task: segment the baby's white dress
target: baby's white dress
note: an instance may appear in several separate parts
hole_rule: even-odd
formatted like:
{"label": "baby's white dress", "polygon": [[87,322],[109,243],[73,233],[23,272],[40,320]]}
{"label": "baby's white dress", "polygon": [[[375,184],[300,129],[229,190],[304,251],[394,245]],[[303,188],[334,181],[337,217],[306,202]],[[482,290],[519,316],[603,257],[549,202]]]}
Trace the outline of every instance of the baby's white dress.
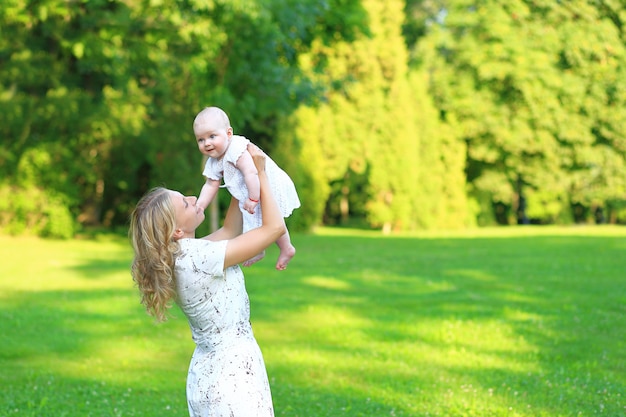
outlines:
{"label": "baby's white dress", "polygon": [[[219,160],[211,157],[207,160],[203,174],[207,178],[220,181],[223,177],[224,186],[229,190],[230,194],[238,200],[240,209],[243,215],[243,232],[262,226],[261,206],[257,204],[254,215],[243,209],[243,205],[248,196],[248,192],[243,175],[236,166],[237,161],[243,152],[247,151],[247,146],[250,141],[243,136],[233,135],[229,146],[223,158]],[[280,168],[271,158],[267,157],[265,168],[272,192],[283,217],[289,217],[295,208],[300,207],[300,201],[294,183],[285,171]]]}
{"label": "baby's white dress", "polygon": [[253,334],[250,322],[250,306],[243,275],[239,265],[223,269],[227,241],[213,242],[201,239],[180,239],[181,251],[175,262],[176,301],[187,318],[196,347],[189,368],[187,382],[187,398],[190,417],[273,417],[274,413],[269,383],[262,354]]}

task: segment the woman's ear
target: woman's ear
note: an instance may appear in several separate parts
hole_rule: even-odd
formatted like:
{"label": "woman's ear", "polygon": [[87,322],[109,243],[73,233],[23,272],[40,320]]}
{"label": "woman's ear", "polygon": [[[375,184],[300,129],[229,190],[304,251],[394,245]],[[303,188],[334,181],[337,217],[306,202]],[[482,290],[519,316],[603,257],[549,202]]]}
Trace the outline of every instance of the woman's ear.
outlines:
{"label": "woman's ear", "polygon": [[180,229],[175,229],[175,230],[172,237],[173,240],[176,241],[180,239],[184,236],[184,232]]}

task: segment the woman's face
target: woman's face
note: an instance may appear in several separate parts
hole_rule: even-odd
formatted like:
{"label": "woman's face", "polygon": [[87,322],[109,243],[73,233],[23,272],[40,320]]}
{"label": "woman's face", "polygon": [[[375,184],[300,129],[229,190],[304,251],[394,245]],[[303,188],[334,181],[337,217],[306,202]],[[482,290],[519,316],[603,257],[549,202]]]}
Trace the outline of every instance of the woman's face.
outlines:
{"label": "woman's face", "polygon": [[[195,229],[204,221],[205,217],[204,211],[196,205],[197,199],[195,196],[184,196],[179,192],[169,190],[170,198],[175,210],[176,220],[176,237],[179,238],[195,237]],[[179,231],[183,233],[179,235]]]}

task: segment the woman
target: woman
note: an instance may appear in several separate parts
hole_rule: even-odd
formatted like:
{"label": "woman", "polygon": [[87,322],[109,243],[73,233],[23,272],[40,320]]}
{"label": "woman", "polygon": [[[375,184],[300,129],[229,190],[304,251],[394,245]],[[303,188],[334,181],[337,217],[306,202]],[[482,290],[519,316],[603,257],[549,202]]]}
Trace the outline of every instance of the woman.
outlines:
{"label": "woman", "polygon": [[274,243],[286,231],[284,220],[272,195],[265,171],[265,154],[253,144],[248,147],[257,168],[261,188],[262,226],[242,234],[242,217],[237,200],[232,199],[222,228],[202,239],[195,239],[195,231],[204,219],[204,212],[196,204],[196,199],[165,188],[156,188],[141,198],[131,217],[130,235],[135,254],[131,270],[147,311],[161,321],[166,320],[166,313],[172,302],[176,302],[187,317],[196,347],[191,360],[187,381],[187,399],[190,416],[266,417],[274,415],[270,389],[262,355],[251,329],[249,303],[242,272],[239,265]]}

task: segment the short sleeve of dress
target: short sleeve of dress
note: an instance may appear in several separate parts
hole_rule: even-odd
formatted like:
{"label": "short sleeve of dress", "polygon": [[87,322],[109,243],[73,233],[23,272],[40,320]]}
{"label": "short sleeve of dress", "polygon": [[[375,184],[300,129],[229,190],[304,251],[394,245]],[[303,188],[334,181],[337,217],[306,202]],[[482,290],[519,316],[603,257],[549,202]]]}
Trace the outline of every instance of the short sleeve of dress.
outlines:
{"label": "short sleeve of dress", "polygon": [[247,146],[250,141],[246,138],[242,136],[237,135],[233,135],[232,139],[225,156],[224,157],[225,162],[228,162],[234,164],[235,166],[237,161],[243,153],[243,152],[247,151]]}
{"label": "short sleeve of dress", "polygon": [[213,158],[208,158],[208,160],[206,161],[203,173],[203,176],[211,180],[220,181],[223,175],[222,173],[223,171],[222,164],[218,161]]}

